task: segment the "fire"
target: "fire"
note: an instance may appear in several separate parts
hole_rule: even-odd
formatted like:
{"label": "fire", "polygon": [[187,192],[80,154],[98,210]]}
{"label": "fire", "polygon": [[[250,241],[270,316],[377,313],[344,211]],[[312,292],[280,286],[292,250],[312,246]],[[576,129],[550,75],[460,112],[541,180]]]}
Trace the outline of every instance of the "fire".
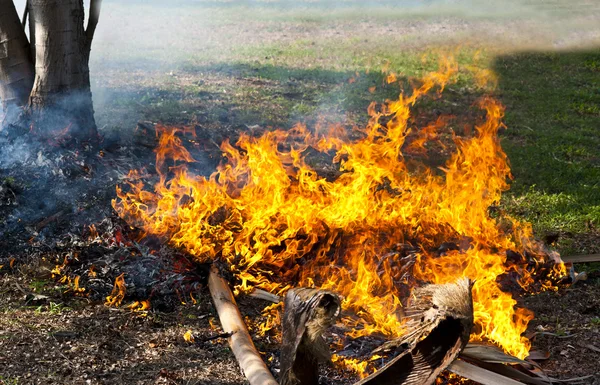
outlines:
{"label": "fire", "polygon": [[257,325],[258,335],[263,336],[269,331],[279,325],[281,321],[280,316],[280,312],[283,307],[283,303],[277,303],[270,305],[263,309],[262,314],[266,319],[266,321]]}
{"label": "fire", "polygon": [[339,365],[348,370],[357,374],[360,378],[364,378],[368,376],[367,368],[368,362],[357,359],[352,358],[348,358],[333,354],[331,358],[333,363]]}
{"label": "fire", "polygon": [[[507,271],[506,252],[535,248],[530,226],[509,218],[496,219],[490,216],[488,209],[499,202],[501,193],[509,188],[510,168],[497,136],[504,113],[503,105],[491,98],[483,98],[478,105],[485,113],[485,119],[476,125],[473,137],[455,139],[456,151],[439,171],[419,165],[416,171],[404,160],[405,151],[421,152],[426,142],[437,139],[437,131],[448,124],[449,117],[441,118],[420,129],[414,126],[410,108],[419,100],[436,89],[439,94],[458,72],[458,66],[452,57],[441,59],[440,70],[426,75],[410,94],[401,94],[397,100],[369,105],[370,122],[360,131],[360,139],[350,140],[348,133],[339,127],[313,132],[301,124],[288,131],[274,130],[256,138],[242,133],[235,146],[226,141],[220,146],[226,161],[209,177],[193,175],[185,165],[195,161],[181,139],[181,130],[159,126],[160,144],[156,152],[159,181],[150,189],[138,172],[132,170],[128,188],[118,188],[113,206],[130,224],[185,250],[202,262],[218,259],[224,260],[241,283],[235,288],[246,292],[255,286],[281,295],[291,283],[333,290],[344,296],[342,306],[359,317],[343,319],[355,337],[375,333],[391,337],[402,335],[402,287],[411,286],[417,280],[435,283],[451,282],[465,275],[474,281],[475,328],[471,339],[491,341],[517,357],[525,358],[530,342],[522,335],[532,317],[531,312],[516,307],[516,301],[501,289],[496,279]],[[312,168],[306,154],[309,148],[331,155],[338,166],[336,178],[325,178]],[[407,245],[414,247],[414,267],[408,263],[401,249]],[[438,255],[434,254],[445,241],[458,245]]]}
{"label": "fire", "polygon": [[151,307],[151,305],[150,300],[142,300],[140,301],[135,301],[125,307],[127,309],[131,310],[135,312],[144,312],[148,311]]}
{"label": "fire", "polygon": [[85,293],[86,289],[80,286],[80,276],[78,276],[78,275],[73,278],[70,277],[65,275],[57,282],[61,283],[66,284],[68,288],[66,289],[65,293],[69,292],[73,292],[76,296],[77,295],[83,296],[87,294]]}
{"label": "fire", "polygon": [[123,273],[117,277],[116,277],[113,289],[110,295],[106,297],[105,305],[109,307],[113,306],[115,307],[119,307],[125,297],[126,291],[126,287],[124,279],[124,273]]}
{"label": "fire", "polygon": [[193,343],[195,342],[195,338],[192,331],[191,330],[187,330],[184,334],[183,337],[185,341],[189,343]]}

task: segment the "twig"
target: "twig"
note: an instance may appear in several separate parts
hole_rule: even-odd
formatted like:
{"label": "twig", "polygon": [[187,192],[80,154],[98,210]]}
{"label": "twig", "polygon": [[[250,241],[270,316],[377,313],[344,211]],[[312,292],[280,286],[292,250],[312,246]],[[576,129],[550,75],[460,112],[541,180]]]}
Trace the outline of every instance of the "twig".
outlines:
{"label": "twig", "polygon": [[600,260],[600,254],[589,254],[585,255],[581,255],[565,256],[561,256],[561,258],[564,262],[579,263],[599,262]]}
{"label": "twig", "polygon": [[210,272],[208,285],[210,293],[214,303],[223,329],[225,333],[231,333],[231,337],[229,337],[229,344],[243,372],[251,385],[278,385],[273,376],[261,358],[251,339],[247,328],[243,320],[231,291],[226,281],[218,275],[217,269],[213,266]]}
{"label": "twig", "polygon": [[459,359],[454,361],[448,368],[452,372],[461,376],[480,383],[483,385],[523,385],[523,383],[501,375],[466,362]]}
{"label": "twig", "polygon": [[234,334],[230,332],[228,333],[222,333],[212,336],[203,338],[198,341],[200,342],[206,342],[222,338],[228,338],[232,336]]}
{"label": "twig", "polygon": [[41,230],[51,223],[55,221],[67,212],[65,210],[61,210],[56,213],[42,220],[35,225],[35,230],[39,232]]}
{"label": "twig", "polygon": [[27,18],[29,11],[29,0],[27,0],[25,4],[25,8],[23,13],[22,22],[22,27],[24,30],[26,25],[27,19]]}
{"label": "twig", "polygon": [[252,292],[248,294],[248,296],[268,301],[275,303],[280,303],[281,301],[281,297],[275,294],[268,292],[264,290],[255,288]]}
{"label": "twig", "polygon": [[593,351],[597,353],[600,353],[600,348],[597,347],[593,345],[589,344],[580,344],[580,346],[588,349]]}
{"label": "twig", "polygon": [[86,29],[87,45],[91,45],[95,31],[99,18],[101,8],[102,0],[90,0],[90,8],[88,24]]}
{"label": "twig", "polygon": [[546,335],[555,337],[561,339],[565,339],[574,337],[578,335],[579,333],[570,334],[566,335],[561,335],[556,333],[548,332],[536,332],[532,335],[534,336],[539,335]]}

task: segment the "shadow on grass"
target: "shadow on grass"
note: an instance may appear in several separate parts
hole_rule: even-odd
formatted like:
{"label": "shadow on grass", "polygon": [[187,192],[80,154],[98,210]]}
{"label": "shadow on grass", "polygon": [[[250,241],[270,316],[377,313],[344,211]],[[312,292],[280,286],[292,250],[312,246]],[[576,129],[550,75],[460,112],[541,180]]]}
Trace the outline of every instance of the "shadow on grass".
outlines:
{"label": "shadow on grass", "polygon": [[[241,129],[246,126],[259,125],[265,127],[290,127],[299,122],[312,121],[321,116],[332,117],[342,120],[351,115],[356,124],[365,123],[368,117],[366,113],[369,103],[374,100],[382,102],[386,99],[397,98],[400,90],[397,84],[384,86],[384,75],[378,71],[369,74],[321,69],[300,69],[258,64],[237,63],[231,64],[217,63],[204,66],[183,66],[180,71],[181,78],[174,76],[168,79],[157,79],[154,85],[134,90],[108,89],[94,91],[99,126],[112,126],[115,122],[131,125],[137,120],[159,121],[171,124],[184,124],[193,121],[219,127],[226,126]],[[408,88],[408,79],[400,79],[401,84]],[[114,118],[121,115],[124,119]],[[361,118],[362,122],[355,120]]]}
{"label": "shadow on grass", "polygon": [[509,157],[515,179],[512,185],[512,195],[515,200],[511,206],[514,213],[536,223],[541,231],[594,232],[600,228],[600,49],[577,52],[545,53],[532,52],[503,56],[496,59],[492,69],[499,75],[498,95],[507,108],[505,121],[508,127],[504,134],[503,146]]}

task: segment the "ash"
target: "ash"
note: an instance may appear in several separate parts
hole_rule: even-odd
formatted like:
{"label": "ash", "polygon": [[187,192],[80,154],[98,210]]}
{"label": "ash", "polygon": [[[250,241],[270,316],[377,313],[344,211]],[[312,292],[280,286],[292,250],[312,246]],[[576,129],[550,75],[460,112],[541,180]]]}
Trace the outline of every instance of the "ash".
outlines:
{"label": "ash", "polygon": [[[122,183],[131,169],[143,170],[155,175],[154,165],[156,138],[151,124],[141,124],[133,130],[121,133],[119,137],[101,138],[100,143],[94,145],[69,138],[42,139],[34,135],[11,135],[5,131],[0,131],[0,265],[18,267],[36,276],[46,276],[58,279],[62,276],[80,277],[80,285],[91,300],[101,300],[111,292],[115,278],[124,272],[128,299],[137,300],[152,298],[153,307],[166,310],[202,286],[207,275],[203,266],[193,263],[184,254],[163,246],[158,240],[143,237],[118,218],[111,205],[116,186]],[[200,170],[213,170],[216,165],[213,154],[197,154],[198,161],[196,168]],[[60,274],[51,271],[59,267]]]}

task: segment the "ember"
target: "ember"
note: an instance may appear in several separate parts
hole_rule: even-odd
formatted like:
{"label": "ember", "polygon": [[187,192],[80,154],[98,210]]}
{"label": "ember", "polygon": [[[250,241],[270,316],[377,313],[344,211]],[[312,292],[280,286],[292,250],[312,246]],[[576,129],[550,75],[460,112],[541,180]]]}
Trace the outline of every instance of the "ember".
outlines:
{"label": "ember", "polygon": [[[465,276],[473,280],[474,324],[471,341],[491,341],[519,359],[527,356],[531,344],[523,334],[533,314],[526,309],[516,307],[516,300],[501,288],[499,279],[509,272],[517,272],[522,286],[532,285],[531,272],[522,264],[507,259],[507,252],[530,256],[534,264],[542,264],[546,257],[541,247],[535,242],[529,225],[507,217],[491,217],[489,208],[497,204],[511,177],[508,161],[497,138],[504,112],[502,105],[491,97],[482,97],[477,106],[485,112],[485,120],[475,125],[475,135],[467,138],[455,138],[456,150],[439,171],[422,165],[415,169],[406,162],[402,150],[422,148],[447,121],[440,118],[421,129],[414,124],[411,106],[436,89],[440,94],[459,69],[452,57],[442,59],[439,71],[427,74],[413,91],[383,105],[370,104],[368,126],[358,130],[360,138],[336,127],[317,133],[300,124],[288,131],[274,130],[256,138],[242,133],[235,146],[226,141],[220,146],[226,160],[209,178],[193,174],[187,166],[195,161],[181,139],[186,130],[159,126],[160,142],[155,154],[159,181],[152,187],[135,171],[130,171],[128,187],[119,188],[113,206],[127,222],[186,251],[200,262],[223,260],[239,282],[235,290],[247,292],[259,288],[281,295],[293,286],[319,287],[342,294],[342,308],[357,316],[344,316],[342,320],[352,336],[383,335],[390,339],[403,336],[403,303],[413,288],[423,283],[446,284]],[[310,151],[318,151],[330,157],[338,165],[336,177],[322,176],[319,169],[310,165]],[[559,278],[565,274],[564,265],[558,263],[549,272]],[[348,363],[357,370],[364,370],[365,364],[349,359]]]}

